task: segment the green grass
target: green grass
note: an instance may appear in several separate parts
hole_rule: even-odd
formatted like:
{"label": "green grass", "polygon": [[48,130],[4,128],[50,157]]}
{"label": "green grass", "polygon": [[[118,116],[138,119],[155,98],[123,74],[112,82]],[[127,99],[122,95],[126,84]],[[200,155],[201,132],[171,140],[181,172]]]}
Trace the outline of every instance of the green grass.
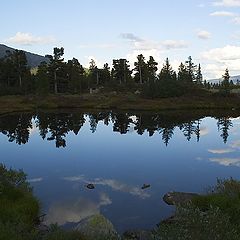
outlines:
{"label": "green grass", "polygon": [[110,93],[101,93],[97,94],[92,94],[72,95],[68,94],[62,95],[34,96],[36,95],[28,96],[0,96],[0,114],[19,111],[33,111],[37,109],[49,109],[66,108],[99,109],[106,109],[133,110],[156,111],[162,110],[207,109],[239,109],[239,104],[240,98],[238,95],[234,95],[227,97],[222,97],[218,95],[207,93],[205,95],[187,96],[156,99],[146,99],[132,93],[120,93],[116,94]]}
{"label": "green grass", "polygon": [[84,239],[80,233],[75,231],[69,231],[69,232],[61,230],[60,228],[56,226],[52,227],[48,233],[43,234],[38,231],[38,223],[39,225],[38,216],[40,215],[40,211],[39,202],[36,197],[33,196],[31,188],[29,184],[26,180],[26,175],[22,170],[16,171],[11,169],[7,169],[4,165],[0,164],[0,240],[68,240],[82,240]]}
{"label": "green grass", "polygon": [[217,240],[234,240],[240,239],[240,218],[239,220],[240,212],[240,182],[232,179],[226,180],[218,180],[216,186],[210,189],[207,195],[195,197],[192,202],[186,205],[178,206],[176,210],[175,220],[171,224],[163,222],[155,231],[155,239],[159,240],[166,239],[172,240],[179,239],[189,240],[193,239],[200,240],[210,239]]}

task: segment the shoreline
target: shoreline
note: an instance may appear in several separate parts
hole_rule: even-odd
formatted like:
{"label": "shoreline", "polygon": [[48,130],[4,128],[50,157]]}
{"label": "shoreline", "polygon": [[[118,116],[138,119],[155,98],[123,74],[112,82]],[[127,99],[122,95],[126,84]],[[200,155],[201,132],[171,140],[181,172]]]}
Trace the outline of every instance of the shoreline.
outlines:
{"label": "shoreline", "polygon": [[119,94],[117,95],[108,93],[110,94],[93,94],[71,95],[49,95],[44,97],[31,95],[23,96],[16,95],[2,96],[0,98],[0,115],[15,112],[34,111],[39,110],[80,109],[103,110],[115,110],[138,111],[156,111],[179,110],[240,110],[240,97],[238,96],[223,97],[215,96],[177,97],[173,98],[153,99],[147,99],[131,94]]}

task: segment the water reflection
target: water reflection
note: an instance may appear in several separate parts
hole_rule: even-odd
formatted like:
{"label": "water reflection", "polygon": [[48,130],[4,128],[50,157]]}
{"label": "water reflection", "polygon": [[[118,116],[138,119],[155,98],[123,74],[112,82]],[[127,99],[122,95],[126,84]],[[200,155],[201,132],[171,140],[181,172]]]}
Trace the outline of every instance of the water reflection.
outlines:
{"label": "water reflection", "polygon": [[78,135],[81,129],[86,122],[89,122],[91,132],[94,133],[97,129],[99,122],[101,122],[105,125],[112,124],[112,130],[121,134],[126,134],[133,131],[142,136],[146,131],[150,137],[156,134],[160,134],[165,145],[167,146],[178,128],[181,131],[188,142],[194,137],[199,141],[201,136],[207,135],[210,131],[205,126],[201,126],[202,119],[207,115],[214,117],[217,121],[217,126],[224,143],[227,143],[230,130],[233,126],[231,118],[233,115],[238,116],[237,113],[233,114],[232,111],[226,118],[226,112],[222,115],[218,113],[208,113],[194,112],[190,114],[189,112],[164,112],[151,114],[151,113],[118,112],[110,111],[102,111],[100,112],[92,113],[74,112],[70,113],[66,112],[60,113],[43,113],[43,112],[34,114],[28,113],[13,114],[0,117],[0,132],[8,137],[9,142],[15,142],[20,145],[28,142],[32,132],[36,131],[37,128],[42,139],[49,141],[55,141],[56,147],[66,147],[66,137],[71,131],[76,135]]}
{"label": "water reflection", "polygon": [[114,179],[108,179],[100,178],[96,178],[90,181],[85,178],[84,175],[79,175],[81,176],[77,176],[65,177],[63,178],[64,180],[72,182],[87,183],[91,182],[92,184],[97,185],[108,187],[110,187],[112,190],[121,192],[125,193],[129,193],[131,195],[136,196],[142,199],[145,199],[150,197],[150,194],[144,191],[138,186],[131,186],[127,184],[120,182]]}
{"label": "water reflection", "polygon": [[93,200],[84,198],[81,198],[63,201],[56,202],[51,205],[47,214],[47,217],[45,222],[46,224],[57,223],[60,225],[64,225],[68,223],[77,223],[81,221],[83,219],[90,216],[100,213],[100,209],[102,206],[106,206],[111,204],[112,202],[108,195],[105,193],[101,193],[98,202],[94,202]]}

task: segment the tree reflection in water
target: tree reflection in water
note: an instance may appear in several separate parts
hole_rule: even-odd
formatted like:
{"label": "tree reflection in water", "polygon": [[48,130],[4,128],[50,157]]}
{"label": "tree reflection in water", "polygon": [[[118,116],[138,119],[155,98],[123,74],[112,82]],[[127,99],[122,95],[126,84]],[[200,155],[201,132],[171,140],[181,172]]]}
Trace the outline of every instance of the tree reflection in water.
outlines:
{"label": "tree reflection in water", "polygon": [[89,120],[90,125],[90,129],[93,134],[97,129],[99,121],[106,125],[112,124],[113,131],[122,134],[127,134],[132,128],[137,134],[141,135],[147,132],[150,138],[156,133],[161,134],[162,140],[167,147],[177,128],[179,129],[189,142],[194,135],[199,142],[201,135],[201,119],[207,116],[215,118],[217,121],[217,126],[224,143],[227,143],[230,128],[233,127],[230,117],[236,117],[240,116],[236,113],[231,112],[222,114],[218,112],[180,112],[162,112],[158,113],[142,112],[129,112],[107,111],[102,111],[100,112],[87,113],[85,112],[63,112],[59,113],[51,112],[41,112],[33,114],[31,113],[19,113],[2,116],[0,118],[0,132],[6,136],[10,142],[15,142],[20,145],[28,142],[31,132],[35,126],[38,130],[41,137],[49,141],[55,141],[56,147],[66,147],[66,137],[70,131],[77,135],[78,135],[83,125]]}

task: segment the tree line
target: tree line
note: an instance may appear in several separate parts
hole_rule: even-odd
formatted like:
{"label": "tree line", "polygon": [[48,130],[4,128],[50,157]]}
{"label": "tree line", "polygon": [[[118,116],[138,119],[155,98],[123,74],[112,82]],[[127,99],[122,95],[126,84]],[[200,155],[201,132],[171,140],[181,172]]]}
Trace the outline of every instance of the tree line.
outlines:
{"label": "tree line", "polygon": [[173,69],[168,58],[160,69],[158,64],[151,55],[147,61],[142,54],[138,55],[134,64],[134,68],[130,69],[129,61],[126,59],[114,59],[112,63],[112,69],[107,62],[102,68],[98,67],[93,59],[89,64],[89,68],[84,68],[76,58],[65,62],[63,57],[64,53],[64,48],[53,48],[53,55],[46,55],[47,61],[41,63],[35,71],[29,68],[26,57],[25,52],[20,50],[16,50],[12,52],[7,51],[5,57],[0,60],[0,95],[13,94],[35,94],[39,95],[56,94],[61,93],[78,94],[87,92],[91,89],[102,89],[114,91],[133,91],[152,98],[159,97],[171,97],[183,95],[187,93],[191,93],[195,90],[215,88],[220,88],[227,94],[231,90],[231,85],[229,73],[227,69],[224,75],[221,85],[212,85],[203,80],[201,65],[194,64],[191,56],[189,56],[185,63],[181,63],[176,73]]}

